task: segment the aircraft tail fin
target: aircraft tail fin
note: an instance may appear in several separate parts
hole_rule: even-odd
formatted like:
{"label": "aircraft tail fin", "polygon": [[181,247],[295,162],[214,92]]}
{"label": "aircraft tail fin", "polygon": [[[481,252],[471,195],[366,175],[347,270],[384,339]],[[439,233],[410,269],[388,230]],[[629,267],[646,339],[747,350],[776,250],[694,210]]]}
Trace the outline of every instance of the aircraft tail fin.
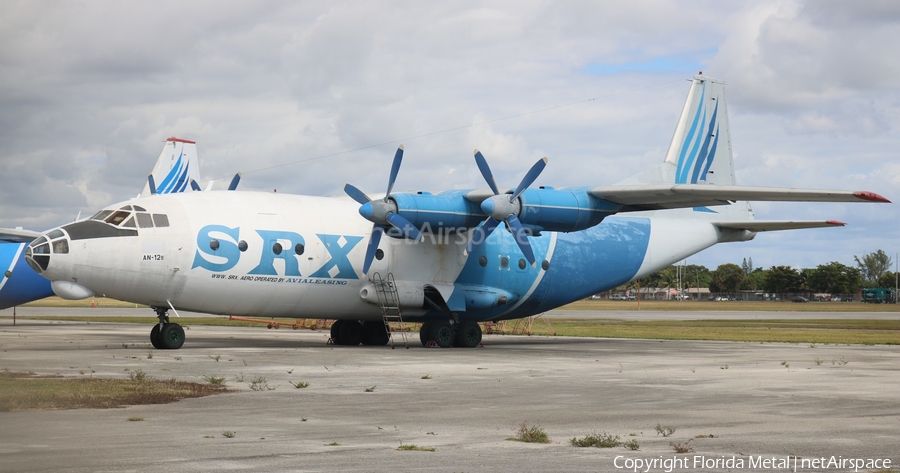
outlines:
{"label": "aircraft tail fin", "polygon": [[674,135],[662,164],[621,181],[618,185],[675,184],[699,184],[736,185],[730,132],[724,90],[725,82],[698,75],[693,78],[691,87],[676,126]]}
{"label": "aircraft tail fin", "polygon": [[195,142],[170,136],[166,142],[150,174],[152,178],[148,178],[140,195],[142,197],[156,193],[161,194],[184,192],[191,189],[190,181],[195,180],[199,181],[199,163]]}

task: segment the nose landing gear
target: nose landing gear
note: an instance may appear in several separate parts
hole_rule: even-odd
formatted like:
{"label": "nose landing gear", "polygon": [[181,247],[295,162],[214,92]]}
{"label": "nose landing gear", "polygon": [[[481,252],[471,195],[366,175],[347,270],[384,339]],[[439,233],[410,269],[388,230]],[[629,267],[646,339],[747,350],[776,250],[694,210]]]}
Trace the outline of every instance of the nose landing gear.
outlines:
{"label": "nose landing gear", "polygon": [[152,327],[150,334],[150,340],[154,348],[161,349],[177,349],[181,348],[185,340],[185,336],[183,328],[178,323],[170,323],[167,313],[169,309],[162,307],[153,307],[160,322]]}

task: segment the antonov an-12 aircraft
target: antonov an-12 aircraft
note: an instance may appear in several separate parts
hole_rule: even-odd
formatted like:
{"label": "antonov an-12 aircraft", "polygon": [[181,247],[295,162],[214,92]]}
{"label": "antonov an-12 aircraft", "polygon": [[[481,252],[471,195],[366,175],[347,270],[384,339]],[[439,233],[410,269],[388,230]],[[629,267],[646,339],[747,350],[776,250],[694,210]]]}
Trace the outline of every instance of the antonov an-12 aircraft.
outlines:
{"label": "antonov an-12 aircraft", "polygon": [[[19,229],[0,229],[0,295],[0,310],[37,300],[53,295],[50,282],[46,279],[40,276],[25,263],[25,246],[40,236],[41,232]],[[175,193],[191,190],[190,183],[199,181],[199,162],[197,156],[195,142],[174,137],[167,139],[140,196],[151,195],[150,182],[159,183],[158,193]]]}
{"label": "antonov an-12 aircraft", "polygon": [[58,227],[30,244],[25,255],[31,267],[52,281],[53,290],[63,298],[81,298],[96,294],[154,307],[160,322],[151,330],[151,341],[156,348],[177,349],[184,343],[184,330],[167,316],[179,309],[218,314],[297,318],[335,319],[331,332],[334,343],[345,345],[386,345],[390,340],[388,322],[400,312],[406,321],[423,322],[419,337],[424,345],[473,347],[481,344],[482,332],[478,322],[528,317],[609,289],[672,264],[717,243],[751,240],[758,232],[844,225],[835,221],[755,221],[748,201],[890,202],[873,192],[736,186],[723,83],[698,74],[694,79],[663,164],[615,185],[571,188],[531,187],[548,160],[539,160],[512,191],[498,186],[484,156],[476,150],[474,157],[489,189],[430,192],[392,192],[403,153],[402,145],[395,155],[385,194],[372,198],[348,183],[344,189],[350,198],[250,192],[200,192],[142,197],[105,208],[87,220]]}

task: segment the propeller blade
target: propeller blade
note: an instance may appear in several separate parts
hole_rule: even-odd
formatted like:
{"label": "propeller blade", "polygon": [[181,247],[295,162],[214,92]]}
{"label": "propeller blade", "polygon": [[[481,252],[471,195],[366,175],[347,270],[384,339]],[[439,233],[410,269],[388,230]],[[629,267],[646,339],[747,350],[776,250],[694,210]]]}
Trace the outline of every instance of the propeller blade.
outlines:
{"label": "propeller blade", "polygon": [[367,248],[364,261],[363,273],[367,274],[379,245],[381,237],[384,232],[384,227],[380,225],[374,225]]}
{"label": "propeller blade", "polygon": [[241,178],[241,174],[239,171],[234,177],[229,185],[227,190],[232,191],[236,189]]}
{"label": "propeller blade", "polygon": [[386,218],[391,225],[400,230],[405,237],[416,241],[420,241],[423,239],[421,234],[415,226],[405,218],[394,212],[391,212],[386,215]]}
{"label": "propeller blade", "polygon": [[194,180],[192,179],[190,182],[190,184],[191,188],[195,191],[200,191],[202,190],[198,183]]}
{"label": "propeller blade", "polygon": [[510,202],[514,201],[525,190],[533,183],[543,170],[548,162],[548,158],[544,157],[533,165],[523,178],[519,185],[515,190],[510,198]]}
{"label": "propeller blade", "polygon": [[487,162],[482,154],[479,150],[475,149],[474,154],[475,159],[478,167],[482,175],[495,195],[500,194],[494,178]]}
{"label": "propeller blade", "polygon": [[392,164],[387,190],[384,199],[385,203],[386,202],[391,193],[393,187],[401,165],[404,149],[403,145],[400,145],[397,150]]}
{"label": "propeller blade", "polygon": [[511,230],[515,240],[528,262],[533,265],[535,262],[535,258],[529,241],[528,240],[528,233],[519,220],[515,215],[510,215],[506,220],[507,225]]}
{"label": "propeller blade", "polygon": [[489,216],[482,225],[474,229],[466,249],[467,253],[471,254],[474,249],[483,244],[498,225],[501,222]]}
{"label": "propeller blade", "polygon": [[155,195],[157,192],[157,190],[154,178],[152,174],[148,175],[148,181],[150,193],[151,195]]}
{"label": "propeller blade", "polygon": [[350,184],[345,184],[343,188],[346,194],[356,201],[362,205],[364,205],[371,202],[371,199],[363,192],[354,186]]}

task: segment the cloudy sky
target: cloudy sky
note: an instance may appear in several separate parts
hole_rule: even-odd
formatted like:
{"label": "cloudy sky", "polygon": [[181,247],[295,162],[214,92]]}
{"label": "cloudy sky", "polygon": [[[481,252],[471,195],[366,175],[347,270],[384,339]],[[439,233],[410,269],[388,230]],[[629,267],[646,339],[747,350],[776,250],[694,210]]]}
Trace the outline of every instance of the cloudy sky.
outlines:
{"label": "cloudy sky", "polygon": [[[347,181],[371,193],[383,192],[394,150],[401,142],[407,150],[395,191],[485,187],[471,155],[476,146],[486,155],[501,186],[514,186],[535,160],[547,155],[550,164],[535,184],[559,187],[609,184],[662,162],[694,73],[726,80],[738,184],[872,190],[900,203],[900,3],[891,1],[631,2],[456,1],[439,4],[417,2],[177,1],[141,2],[99,1],[5,1],[0,28],[0,226],[44,230],[138,194],[167,136],[196,140],[204,178],[224,178],[243,170],[242,189],[334,196]],[[757,219],[836,219],[849,223],[843,228],[760,234],[753,242],[720,245],[687,260],[711,268],[748,257],[761,267],[783,264],[806,268],[835,260],[852,266],[854,256],[882,249],[894,256],[900,249],[900,205],[756,203]]]}

